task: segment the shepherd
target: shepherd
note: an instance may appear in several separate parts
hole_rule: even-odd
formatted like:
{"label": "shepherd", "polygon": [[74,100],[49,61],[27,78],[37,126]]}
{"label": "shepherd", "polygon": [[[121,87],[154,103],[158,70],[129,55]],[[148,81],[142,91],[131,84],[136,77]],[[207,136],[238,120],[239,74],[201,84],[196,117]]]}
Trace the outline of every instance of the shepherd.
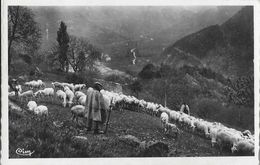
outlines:
{"label": "shepherd", "polygon": [[106,113],[105,104],[103,96],[100,92],[100,91],[103,87],[100,82],[95,82],[93,88],[88,88],[86,96],[87,96],[86,101],[85,117],[87,118],[88,123],[87,127],[87,131],[91,131],[92,129],[92,125],[94,125],[94,134],[102,134],[105,132],[103,131],[102,131],[98,128],[105,124],[106,118]]}
{"label": "shepherd", "polygon": [[180,112],[182,112],[186,114],[190,115],[190,110],[188,105],[184,102],[183,102],[180,109]]}

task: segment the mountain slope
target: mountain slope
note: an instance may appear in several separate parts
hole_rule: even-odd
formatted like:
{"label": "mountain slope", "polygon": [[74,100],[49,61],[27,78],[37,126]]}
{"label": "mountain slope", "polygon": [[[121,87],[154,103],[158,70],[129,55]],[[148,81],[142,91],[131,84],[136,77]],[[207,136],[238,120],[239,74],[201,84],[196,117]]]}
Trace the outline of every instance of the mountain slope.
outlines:
{"label": "mountain slope", "polygon": [[[89,42],[102,49],[103,52],[109,54],[112,59],[109,66],[114,69],[118,69],[133,68],[134,70],[138,70],[149,62],[158,62],[158,55],[170,42],[174,42],[178,39],[191,32],[193,32],[213,24],[221,24],[229,18],[242,7],[236,6],[229,7],[221,6],[205,6],[201,7],[169,6],[158,6],[154,7],[142,6],[127,6],[117,7],[113,6],[107,7],[88,7],[84,6],[78,7],[30,7],[35,14],[35,19],[39,24],[42,30],[43,35],[42,42],[43,40],[42,49],[47,50],[54,45],[56,41],[57,31],[61,20],[65,22],[68,27],[69,34],[87,38]],[[123,57],[127,56],[127,51],[135,48],[128,42],[132,42],[138,48],[139,52],[136,65],[131,65],[131,59],[125,60]]]}
{"label": "mountain slope", "polygon": [[[176,48],[199,59],[202,65],[210,68],[227,76],[240,76],[254,73],[253,72],[253,7],[244,7],[237,13],[227,21],[220,25],[216,25],[210,26],[199,31],[191,34],[177,41],[172,45],[166,48],[163,54],[168,55],[164,58],[166,58],[168,62],[168,56],[179,56],[176,52]],[[175,59],[174,63],[179,63]]]}

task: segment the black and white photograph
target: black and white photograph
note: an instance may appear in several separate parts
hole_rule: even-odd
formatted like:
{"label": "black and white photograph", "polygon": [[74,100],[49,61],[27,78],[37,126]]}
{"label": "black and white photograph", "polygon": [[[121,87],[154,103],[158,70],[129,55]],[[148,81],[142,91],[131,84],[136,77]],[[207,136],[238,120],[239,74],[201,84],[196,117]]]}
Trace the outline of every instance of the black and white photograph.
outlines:
{"label": "black and white photograph", "polygon": [[1,46],[6,51],[0,56],[6,63],[1,77],[5,74],[5,88],[1,87],[6,93],[6,99],[1,103],[6,105],[6,109],[1,108],[2,124],[7,130],[6,143],[2,143],[2,148],[7,148],[7,160],[28,160],[38,158],[60,158],[64,161],[74,158],[129,158],[153,158],[164,157],[189,159],[201,157],[210,158],[250,158],[255,159],[258,155],[258,118],[259,110],[255,92],[259,93],[259,81],[255,73],[260,71],[256,66],[256,57],[260,53],[255,51],[255,42],[259,42],[255,26],[256,8],[254,4],[234,5],[148,5],[61,5],[7,4],[4,16],[6,21],[1,25],[6,27],[5,40]]}

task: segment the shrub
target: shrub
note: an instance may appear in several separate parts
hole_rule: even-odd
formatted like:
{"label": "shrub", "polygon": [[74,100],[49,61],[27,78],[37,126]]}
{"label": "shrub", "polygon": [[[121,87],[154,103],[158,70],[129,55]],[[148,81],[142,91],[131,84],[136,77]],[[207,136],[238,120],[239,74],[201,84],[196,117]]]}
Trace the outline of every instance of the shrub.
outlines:
{"label": "shrub", "polygon": [[207,118],[214,119],[223,107],[222,106],[220,103],[214,100],[209,99],[205,98],[207,99],[201,99],[203,100],[199,101],[196,107],[197,111],[197,115],[202,118]]}
{"label": "shrub", "polygon": [[202,98],[199,102],[193,106],[195,107],[191,109],[191,112],[195,112],[200,118],[203,118],[209,120],[220,122],[227,125],[228,126],[236,128],[248,129],[251,131],[255,130],[254,129],[254,109],[249,107],[239,106],[232,104],[231,104],[227,107],[228,106],[224,106],[219,102],[215,100],[207,98]]}
{"label": "shrub", "polygon": [[73,74],[68,74],[66,77],[67,82],[72,83],[74,83],[79,84],[84,83],[84,74],[83,76],[81,75],[75,74],[77,73],[71,73]]}
{"label": "shrub", "polygon": [[113,74],[111,75],[110,75],[106,77],[105,78],[106,81],[110,81],[120,83],[121,84],[127,82],[127,80],[123,77],[119,75]]}
{"label": "shrub", "polygon": [[148,64],[147,65],[143,67],[142,71],[138,73],[138,76],[143,79],[150,79],[157,78],[159,77],[158,70],[155,65],[154,65],[150,63]]}

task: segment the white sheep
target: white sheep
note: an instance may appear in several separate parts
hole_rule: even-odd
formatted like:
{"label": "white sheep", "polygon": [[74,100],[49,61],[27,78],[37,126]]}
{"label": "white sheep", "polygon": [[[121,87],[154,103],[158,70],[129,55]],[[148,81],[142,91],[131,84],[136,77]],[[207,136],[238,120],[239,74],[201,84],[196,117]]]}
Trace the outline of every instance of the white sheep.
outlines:
{"label": "white sheep", "polygon": [[85,84],[77,84],[74,86],[74,90],[77,91],[84,89],[86,86]]}
{"label": "white sheep", "polygon": [[195,120],[188,115],[187,115],[183,113],[180,118],[180,122],[184,124],[186,126],[184,127],[192,130],[193,133],[195,130],[195,123],[194,125]]}
{"label": "white sheep", "polygon": [[18,96],[22,101],[24,97],[26,100],[30,97],[33,97],[34,95],[33,91],[31,90],[27,90],[29,91],[26,91],[22,93],[18,92]]}
{"label": "white sheep", "polygon": [[169,134],[174,134],[176,137],[180,132],[180,131],[176,125],[171,123],[166,123],[166,132],[164,133]]}
{"label": "white sheep", "polygon": [[51,83],[54,89],[57,90],[64,89],[63,84],[59,82],[53,82]]}
{"label": "white sheep", "polygon": [[86,95],[81,96],[78,100],[79,104],[84,105],[86,104]]}
{"label": "white sheep", "polygon": [[167,113],[166,112],[162,112],[160,118],[162,127],[164,130],[165,133],[167,130],[166,125],[169,121],[169,117]]}
{"label": "white sheep", "polygon": [[36,80],[38,81],[33,80],[32,81],[26,82],[25,81],[25,86],[31,87],[30,88],[30,89],[43,87],[46,85],[41,81],[43,80]]}
{"label": "white sheep", "polygon": [[86,96],[83,92],[79,91],[76,91],[75,93],[75,97],[78,99],[82,96]]}
{"label": "white sheep", "polygon": [[105,110],[108,110],[110,107],[111,102],[112,98],[106,95],[103,95],[104,101]]}
{"label": "white sheep", "polygon": [[206,137],[207,138],[209,138],[209,127],[205,121],[201,119],[199,119],[195,121],[194,124],[196,128],[197,131],[198,129],[198,131],[203,133]]}
{"label": "white sheep", "polygon": [[25,84],[23,85],[28,86],[31,90],[33,87],[34,85],[35,87],[36,81],[32,80],[34,81],[25,82]]}
{"label": "white sheep", "polygon": [[241,140],[233,144],[232,148],[231,149],[232,153],[241,153],[252,154],[253,156],[254,152],[254,143],[253,143],[250,141],[246,139],[242,140]]}
{"label": "white sheep", "polygon": [[[75,91],[74,87],[75,88],[73,84],[71,83],[72,84],[66,83],[62,83],[63,87],[65,88],[66,86],[69,87],[70,90],[74,92]],[[66,89],[64,89],[64,90],[65,90]]]}
{"label": "white sheep", "polygon": [[172,110],[172,112],[171,110],[169,114],[170,118],[171,119],[176,122],[179,122],[180,115],[181,114],[176,111]]}
{"label": "white sheep", "polygon": [[73,102],[74,94],[70,89],[65,87],[64,89],[65,89],[66,96],[68,100],[68,105],[70,108]]}
{"label": "white sheep", "polygon": [[37,98],[42,97],[40,96],[51,97],[51,99],[54,95],[54,89],[52,88],[46,88],[42,90],[38,90],[38,91],[34,93],[34,96]]}
{"label": "white sheep", "polygon": [[38,88],[43,87],[44,88],[45,87],[45,83],[41,80],[37,80],[37,82]]}
{"label": "white sheep", "polygon": [[27,105],[29,111],[34,111],[37,106],[36,102],[34,101],[29,101]]}
{"label": "white sheep", "polygon": [[52,88],[45,88],[42,93],[46,96],[53,97],[54,95],[54,89]]}
{"label": "white sheep", "polygon": [[225,148],[231,149],[232,146],[237,143],[240,139],[240,138],[235,135],[231,132],[224,129],[218,131],[216,139],[217,139],[217,144],[221,147],[222,151],[224,147]]}
{"label": "white sheep", "polygon": [[209,127],[209,136],[211,140],[211,144],[213,148],[217,142],[217,136],[218,132],[222,129],[220,127],[212,125],[212,126]]}
{"label": "white sheep", "polygon": [[78,124],[78,117],[84,117],[85,111],[85,106],[81,105],[76,105],[72,107],[71,110],[72,116],[72,120],[75,120],[75,118]]}
{"label": "white sheep", "polygon": [[61,90],[59,90],[56,92],[56,96],[63,101],[62,102],[63,107],[66,107],[66,93]]}
{"label": "white sheep", "polygon": [[48,108],[47,107],[43,105],[41,105],[37,106],[34,110],[34,113],[37,115],[42,116],[46,116],[44,117],[48,116]]}

